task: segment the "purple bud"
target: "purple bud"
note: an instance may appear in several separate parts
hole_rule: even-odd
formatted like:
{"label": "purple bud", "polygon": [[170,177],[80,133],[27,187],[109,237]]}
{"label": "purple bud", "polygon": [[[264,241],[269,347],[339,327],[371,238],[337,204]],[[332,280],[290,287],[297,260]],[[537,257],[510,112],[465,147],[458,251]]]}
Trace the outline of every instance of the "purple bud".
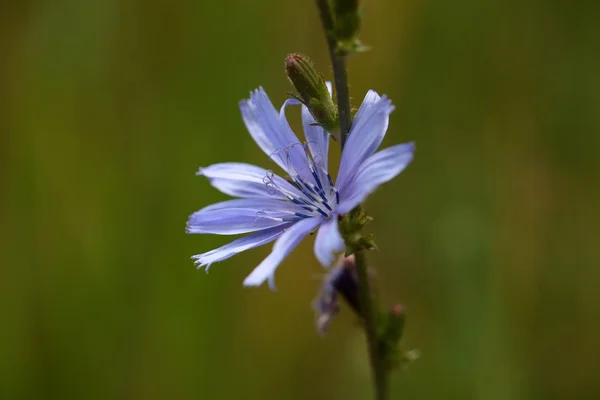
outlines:
{"label": "purple bud", "polygon": [[338,294],[342,296],[355,312],[359,315],[359,305],[358,282],[354,255],[349,256],[341,259],[337,266],[332,269],[330,273],[326,276],[318,297],[316,298],[313,306],[317,315],[317,329],[321,335],[325,334],[333,317],[339,312],[340,307],[339,305]]}

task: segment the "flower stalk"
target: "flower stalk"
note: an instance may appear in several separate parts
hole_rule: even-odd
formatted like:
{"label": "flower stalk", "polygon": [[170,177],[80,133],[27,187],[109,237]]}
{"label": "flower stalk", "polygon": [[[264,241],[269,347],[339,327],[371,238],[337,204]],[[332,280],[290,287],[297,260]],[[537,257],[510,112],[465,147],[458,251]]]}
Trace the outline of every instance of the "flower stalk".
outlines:
{"label": "flower stalk", "polygon": [[[333,66],[338,107],[332,100],[330,86],[305,54],[293,53],[286,58],[286,72],[297,92],[277,111],[262,87],[252,91],[250,97],[239,102],[241,116],[251,137],[270,159],[285,173],[283,177],[268,169],[246,163],[226,162],[200,167],[197,174],[208,179],[213,187],[234,198],[204,207],[189,216],[186,232],[192,234],[245,235],[215,249],[193,256],[196,265],[207,270],[211,265],[253,248],[274,242],[272,252],[244,279],[243,286],[254,287],[267,283],[275,290],[275,271],[290,253],[309,235],[316,232],[314,252],[319,263],[327,268],[334,264],[338,255],[345,251],[344,267],[329,274],[314,305],[319,333],[324,333],[339,309],[338,297],[345,298],[358,315],[365,330],[374,380],[377,400],[388,400],[388,375],[393,367],[406,365],[417,356],[417,352],[402,352],[398,346],[404,325],[403,307],[394,307],[388,312],[382,312],[370,283],[371,278],[366,259],[366,251],[376,248],[372,236],[363,234],[362,229],[371,219],[360,205],[380,186],[396,176],[412,162],[415,146],[412,142],[396,145],[377,151],[387,131],[389,116],[394,108],[389,98],[369,89],[355,115],[351,111],[346,69],[347,56],[360,50],[347,47],[348,41],[358,43],[356,36],[360,23],[357,0],[317,0]],[[335,184],[328,169],[329,137],[338,134],[342,152]],[[301,142],[291,128],[286,116],[286,107],[300,105],[305,141]]]}
{"label": "flower stalk", "polygon": [[[375,396],[376,400],[387,400],[389,395],[388,386],[388,369],[386,365],[386,358],[378,336],[378,315],[379,311],[374,308],[368,273],[368,266],[365,253],[365,246],[361,246],[362,236],[359,231],[362,224],[358,224],[358,228],[355,232],[343,234],[348,249],[352,249],[355,257],[356,269],[358,284],[358,294],[360,305],[360,313],[367,340],[374,385]],[[343,150],[351,126],[352,118],[347,78],[346,61],[346,52],[340,51],[338,47],[339,43],[335,36],[335,26],[331,8],[328,0],[316,0],[327,41],[333,69],[338,109],[340,129],[340,144]],[[360,205],[350,213],[355,215],[363,213],[362,207]]]}

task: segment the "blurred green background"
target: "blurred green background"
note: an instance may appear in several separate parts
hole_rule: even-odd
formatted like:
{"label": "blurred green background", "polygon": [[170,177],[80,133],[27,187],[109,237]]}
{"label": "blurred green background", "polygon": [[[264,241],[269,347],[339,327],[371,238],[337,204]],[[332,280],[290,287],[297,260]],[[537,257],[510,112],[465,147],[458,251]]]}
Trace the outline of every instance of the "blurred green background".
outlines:
{"label": "blurred green background", "polygon": [[[267,245],[213,266],[209,275],[195,269],[190,257],[225,243],[229,237],[184,235],[186,216],[205,205],[227,198],[194,173],[200,165],[237,160],[266,166],[270,163],[247,134],[236,105],[252,89],[262,84],[278,108],[290,87],[282,69],[287,52],[306,52],[331,79],[326,47],[313,2],[264,1],[8,0],[0,4],[0,399],[369,399],[371,390],[364,340],[353,316],[345,307],[326,338],[317,337],[311,305],[320,283],[314,276],[323,272],[312,254],[312,239],[305,242],[277,270],[278,291],[242,288],[243,279],[271,249]],[[367,201],[380,251],[369,256],[377,270],[385,303],[402,302],[409,312],[405,344],[421,349],[423,355],[406,373],[393,375],[393,399],[600,399],[600,254],[597,247],[600,239],[600,51],[599,2],[538,1],[365,0],[363,39],[373,50],[350,59],[351,92],[357,105],[370,87],[389,95],[396,104],[384,146],[415,139],[418,150],[415,162],[402,174]],[[290,111],[293,126],[299,127],[299,117]]]}

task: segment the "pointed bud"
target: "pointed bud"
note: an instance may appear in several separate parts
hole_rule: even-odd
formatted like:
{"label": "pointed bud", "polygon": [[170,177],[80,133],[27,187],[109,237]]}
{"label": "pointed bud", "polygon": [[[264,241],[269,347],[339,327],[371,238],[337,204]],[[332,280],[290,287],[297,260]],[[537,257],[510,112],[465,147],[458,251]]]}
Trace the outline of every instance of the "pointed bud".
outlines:
{"label": "pointed bud", "polygon": [[339,130],[339,121],[337,109],[333,101],[323,77],[315,68],[313,62],[305,55],[296,53],[288,55],[285,61],[285,68],[289,79],[298,93],[295,97],[306,106],[317,123],[329,132],[335,137]]}

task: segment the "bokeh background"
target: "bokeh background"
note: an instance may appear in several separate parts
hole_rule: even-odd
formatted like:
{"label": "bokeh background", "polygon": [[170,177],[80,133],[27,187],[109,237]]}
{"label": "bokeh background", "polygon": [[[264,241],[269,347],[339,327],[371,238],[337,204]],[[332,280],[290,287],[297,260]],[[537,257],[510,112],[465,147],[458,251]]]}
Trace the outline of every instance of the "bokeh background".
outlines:
{"label": "bokeh background", "polygon": [[[278,108],[290,88],[283,71],[284,56],[291,51],[309,54],[329,79],[332,75],[317,12],[312,1],[3,0],[0,8],[0,399],[369,399],[370,380],[363,335],[349,309],[344,309],[325,338],[316,335],[311,304],[323,272],[313,257],[311,239],[302,244],[277,270],[278,291],[242,288],[243,279],[271,249],[267,245],[213,266],[208,275],[195,269],[190,256],[226,243],[227,237],[184,235],[186,218],[193,211],[226,198],[194,173],[200,165],[237,160],[268,166],[269,162],[245,131],[236,103],[262,84]],[[418,149],[414,164],[367,201],[381,252],[370,254],[386,305],[399,301],[409,310],[405,346],[421,348],[422,358],[392,380],[394,399],[600,399],[600,251],[600,168],[600,7],[598,2],[538,0],[443,1],[365,0],[363,39],[373,50],[351,58],[349,73],[354,104],[358,105],[369,87],[388,94],[396,104],[384,146],[414,139]],[[300,127],[298,115],[289,112],[294,127]],[[333,150],[332,166],[340,155]]]}

